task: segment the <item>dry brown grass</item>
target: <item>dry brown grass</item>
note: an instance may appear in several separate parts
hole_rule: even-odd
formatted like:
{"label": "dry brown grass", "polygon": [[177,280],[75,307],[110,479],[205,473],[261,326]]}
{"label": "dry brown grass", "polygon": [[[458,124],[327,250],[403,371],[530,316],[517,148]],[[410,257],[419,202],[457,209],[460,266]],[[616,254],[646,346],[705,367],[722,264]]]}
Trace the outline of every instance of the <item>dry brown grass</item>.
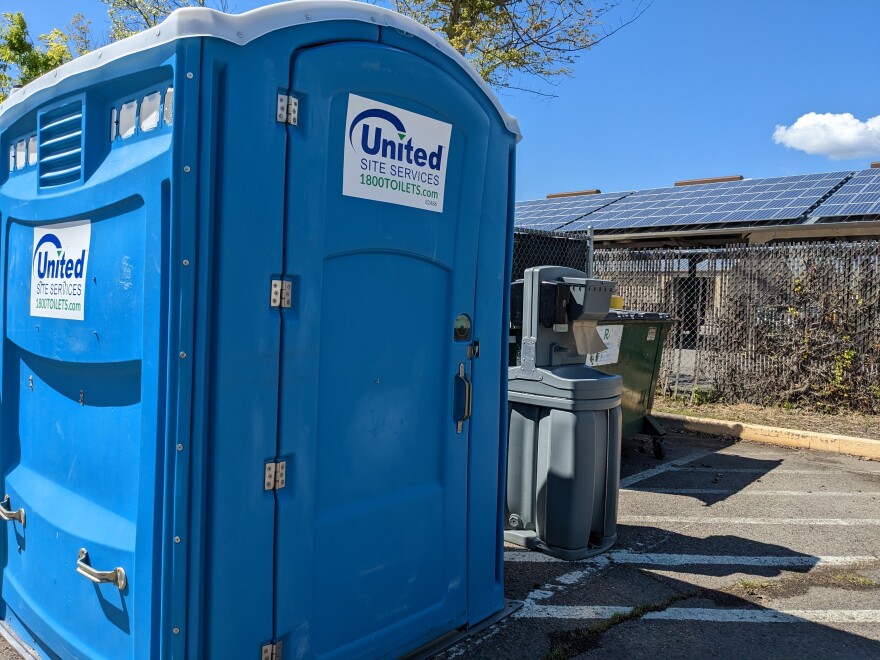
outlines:
{"label": "dry brown grass", "polygon": [[880,416],[854,413],[828,414],[809,412],[795,409],[769,408],[748,404],[707,403],[693,406],[677,401],[659,397],[655,399],[653,409],[660,412],[708,418],[734,422],[755,424],[797,430],[836,434],[880,440]]}

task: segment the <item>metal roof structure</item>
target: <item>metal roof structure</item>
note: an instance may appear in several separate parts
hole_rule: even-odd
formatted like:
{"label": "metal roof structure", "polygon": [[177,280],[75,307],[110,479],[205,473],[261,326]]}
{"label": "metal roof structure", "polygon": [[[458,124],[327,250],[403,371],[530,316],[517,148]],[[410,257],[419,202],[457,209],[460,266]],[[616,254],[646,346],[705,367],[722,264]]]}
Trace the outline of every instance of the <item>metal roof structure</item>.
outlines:
{"label": "metal roof structure", "polygon": [[880,167],[874,169],[731,181],[612,193],[562,197],[516,203],[516,229],[581,233],[593,230],[597,242],[646,245],[693,244],[709,245],[736,242],[763,243],[773,241],[880,236]]}

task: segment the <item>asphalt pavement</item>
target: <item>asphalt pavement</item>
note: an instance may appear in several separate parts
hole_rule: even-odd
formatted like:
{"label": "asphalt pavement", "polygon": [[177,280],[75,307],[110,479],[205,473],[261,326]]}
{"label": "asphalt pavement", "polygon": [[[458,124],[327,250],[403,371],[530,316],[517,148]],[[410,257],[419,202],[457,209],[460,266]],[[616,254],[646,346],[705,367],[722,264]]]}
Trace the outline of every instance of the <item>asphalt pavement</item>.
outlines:
{"label": "asphalt pavement", "polygon": [[[655,459],[648,444],[626,442],[622,461],[618,543],[609,553],[580,562],[564,562],[511,545],[505,548],[506,595],[524,604],[516,613],[440,654],[445,659],[598,658],[705,658],[880,659],[880,463],[839,455],[728,441],[687,434],[672,434],[666,441],[666,459]],[[18,656],[0,639],[0,659]]]}
{"label": "asphalt pavement", "polygon": [[880,659],[880,463],[850,457],[675,433],[666,440],[667,457],[660,462],[640,443],[626,443],[622,463],[618,543],[609,553],[579,562],[564,562],[508,544],[505,550],[506,595],[525,604],[518,612],[446,651],[443,658],[732,658],[833,658]]}

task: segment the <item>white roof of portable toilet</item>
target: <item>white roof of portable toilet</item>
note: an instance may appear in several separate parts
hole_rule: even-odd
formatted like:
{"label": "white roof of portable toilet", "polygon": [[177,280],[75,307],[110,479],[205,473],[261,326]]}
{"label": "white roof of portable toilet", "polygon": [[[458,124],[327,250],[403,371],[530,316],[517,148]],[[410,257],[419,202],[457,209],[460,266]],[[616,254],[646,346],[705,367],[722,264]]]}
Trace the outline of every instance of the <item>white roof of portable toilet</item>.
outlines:
{"label": "white roof of portable toilet", "polygon": [[492,90],[463,57],[442,38],[424,26],[398,13],[379,7],[349,0],[293,0],[263,7],[238,15],[227,14],[207,8],[185,8],[176,10],[160,25],[81,56],[12,93],[6,101],[0,105],[0,115],[12,107],[23,103],[27,106],[30,99],[67,77],[96,68],[110,61],[178,39],[190,37],[212,37],[239,44],[245,44],[270,32],[299,24],[335,20],[355,20],[394,28],[414,35],[431,44],[460,65],[492,102],[510,131],[516,135],[518,140],[522,138],[517,119],[505,111]]}

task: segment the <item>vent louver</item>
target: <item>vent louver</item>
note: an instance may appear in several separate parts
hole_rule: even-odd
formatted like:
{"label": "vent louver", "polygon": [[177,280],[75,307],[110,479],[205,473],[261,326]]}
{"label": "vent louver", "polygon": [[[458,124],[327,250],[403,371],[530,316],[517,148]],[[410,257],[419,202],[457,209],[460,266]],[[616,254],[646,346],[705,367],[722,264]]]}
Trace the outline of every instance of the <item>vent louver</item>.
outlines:
{"label": "vent louver", "polygon": [[82,101],[77,101],[41,115],[39,125],[39,184],[41,188],[49,188],[80,181],[83,168],[83,120]]}

